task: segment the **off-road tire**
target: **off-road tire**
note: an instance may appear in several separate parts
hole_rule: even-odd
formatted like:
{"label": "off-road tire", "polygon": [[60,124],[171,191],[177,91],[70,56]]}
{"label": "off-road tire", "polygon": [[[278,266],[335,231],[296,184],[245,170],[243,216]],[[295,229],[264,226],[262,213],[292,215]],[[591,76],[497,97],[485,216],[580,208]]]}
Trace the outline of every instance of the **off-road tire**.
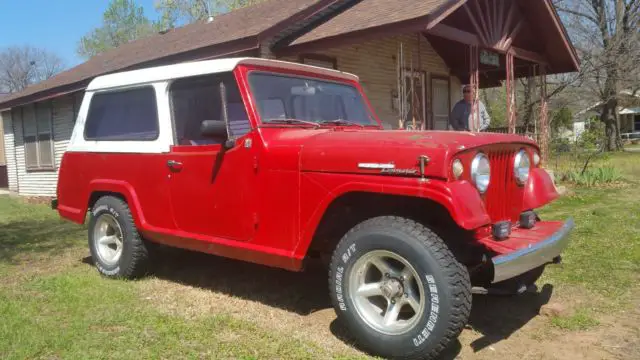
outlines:
{"label": "off-road tire", "polygon": [[[88,239],[90,252],[95,265],[99,272],[103,275],[110,278],[121,278],[132,279],[142,276],[147,273],[149,262],[149,254],[144,241],[141,237],[135,225],[132,214],[127,203],[121,199],[113,196],[104,196],[97,200],[91,211],[88,227]],[[97,254],[96,241],[93,230],[96,224],[97,218],[106,211],[113,216],[121,227],[123,234],[123,247],[122,254],[116,264],[110,265],[103,262]]]}
{"label": "off-road tire", "polygon": [[[346,326],[362,349],[374,355],[399,359],[435,359],[451,342],[456,339],[467,323],[472,304],[471,287],[468,271],[455,257],[441,238],[425,226],[409,219],[398,217],[384,216],[367,220],[355,226],[341,239],[334,252],[330,263],[329,278],[330,297],[338,317]],[[357,259],[373,250],[385,250],[398,254],[409,262],[421,276],[432,275],[438,292],[431,292],[428,283],[423,279],[424,294],[428,301],[423,314],[415,326],[402,335],[387,335],[372,328],[359,316],[350,293],[349,276]],[[433,310],[437,311],[437,319],[428,335],[424,337]],[[439,300],[438,307],[432,307],[434,293]]]}

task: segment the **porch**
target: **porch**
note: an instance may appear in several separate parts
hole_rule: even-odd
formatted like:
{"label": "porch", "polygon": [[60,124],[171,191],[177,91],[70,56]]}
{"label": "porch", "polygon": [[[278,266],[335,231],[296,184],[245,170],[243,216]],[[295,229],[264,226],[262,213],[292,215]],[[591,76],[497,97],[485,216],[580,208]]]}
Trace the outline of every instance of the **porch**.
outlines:
{"label": "porch", "polygon": [[[449,6],[445,6],[445,1],[401,1],[367,0],[357,3],[333,18],[292,41],[275,43],[274,52],[278,58],[329,67],[358,74],[375,109],[387,127],[395,129],[422,130],[449,130],[449,115],[453,107],[462,97],[462,84],[468,84],[477,89],[506,86],[507,132],[515,133],[519,124],[518,119],[515,79],[527,77],[538,77],[539,103],[535,128],[542,147],[546,149],[547,138],[546,75],[577,71],[579,65],[576,54],[550,1],[494,0],[449,1]],[[478,130],[479,99],[475,91],[469,128]]]}

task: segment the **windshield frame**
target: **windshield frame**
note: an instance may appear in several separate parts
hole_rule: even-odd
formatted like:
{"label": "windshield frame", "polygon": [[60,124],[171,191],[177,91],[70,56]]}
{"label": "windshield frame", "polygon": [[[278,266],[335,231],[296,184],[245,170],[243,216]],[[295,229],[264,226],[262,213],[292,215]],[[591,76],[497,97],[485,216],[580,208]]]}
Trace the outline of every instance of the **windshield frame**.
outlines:
{"label": "windshield frame", "polygon": [[357,128],[382,128],[381,123],[364,92],[359,82],[340,78],[336,78],[310,71],[303,72],[276,68],[266,68],[257,66],[247,68],[245,75],[245,81],[247,88],[256,117],[258,127],[301,127],[315,129],[325,127],[347,127],[351,125],[337,124],[324,124],[320,121],[316,122],[317,126],[306,125],[301,123],[299,124],[286,124],[267,121],[263,121],[262,116],[258,108],[253,85],[250,79],[251,75],[256,74],[261,74],[298,79],[306,79],[310,80],[336,84],[353,88],[357,93],[366,113],[371,123],[365,124],[358,123]]}

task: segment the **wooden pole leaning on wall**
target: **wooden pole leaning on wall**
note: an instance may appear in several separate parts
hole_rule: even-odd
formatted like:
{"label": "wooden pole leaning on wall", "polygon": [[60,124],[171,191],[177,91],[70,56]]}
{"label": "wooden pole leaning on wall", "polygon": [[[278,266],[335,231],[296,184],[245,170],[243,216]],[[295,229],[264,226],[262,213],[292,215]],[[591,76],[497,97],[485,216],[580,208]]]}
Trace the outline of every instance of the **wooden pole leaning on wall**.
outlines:
{"label": "wooden pole leaning on wall", "polygon": [[516,123],[516,99],[514,71],[514,57],[512,51],[507,51],[506,56],[506,75],[507,109],[507,113],[508,125],[509,133],[515,133]]}
{"label": "wooden pole leaning on wall", "polygon": [[546,69],[544,65],[540,65],[539,77],[540,85],[540,99],[539,130],[540,128],[539,144],[541,152],[541,157],[544,163],[548,159],[549,145],[549,135],[550,137],[548,122],[548,99],[547,92]]}

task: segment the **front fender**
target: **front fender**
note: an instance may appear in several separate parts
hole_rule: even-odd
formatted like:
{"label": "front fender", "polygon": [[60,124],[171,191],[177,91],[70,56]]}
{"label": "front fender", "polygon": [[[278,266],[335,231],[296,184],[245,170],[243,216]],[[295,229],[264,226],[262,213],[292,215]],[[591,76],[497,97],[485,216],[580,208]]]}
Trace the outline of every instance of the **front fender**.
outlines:
{"label": "front fender", "polygon": [[491,222],[479,193],[473,185],[466,181],[450,182],[431,179],[425,181],[415,178],[401,178],[347,174],[307,173],[303,175],[302,185],[303,193],[311,197],[301,205],[302,210],[310,204],[315,204],[313,209],[309,211],[302,211],[300,221],[301,228],[300,237],[300,245],[296,249],[297,255],[302,255],[299,250],[304,249],[303,253],[311,242],[314,234],[324,214],[332,202],[345,194],[355,192],[366,192],[390,195],[395,195],[417,197],[433,201],[443,206],[449,213],[452,219],[463,229],[472,230]]}
{"label": "front fender", "polygon": [[549,174],[545,169],[540,168],[536,168],[531,170],[530,176],[525,189],[523,205],[524,210],[530,210],[538,208],[547,204],[559,197],[559,196],[554,183]]}

